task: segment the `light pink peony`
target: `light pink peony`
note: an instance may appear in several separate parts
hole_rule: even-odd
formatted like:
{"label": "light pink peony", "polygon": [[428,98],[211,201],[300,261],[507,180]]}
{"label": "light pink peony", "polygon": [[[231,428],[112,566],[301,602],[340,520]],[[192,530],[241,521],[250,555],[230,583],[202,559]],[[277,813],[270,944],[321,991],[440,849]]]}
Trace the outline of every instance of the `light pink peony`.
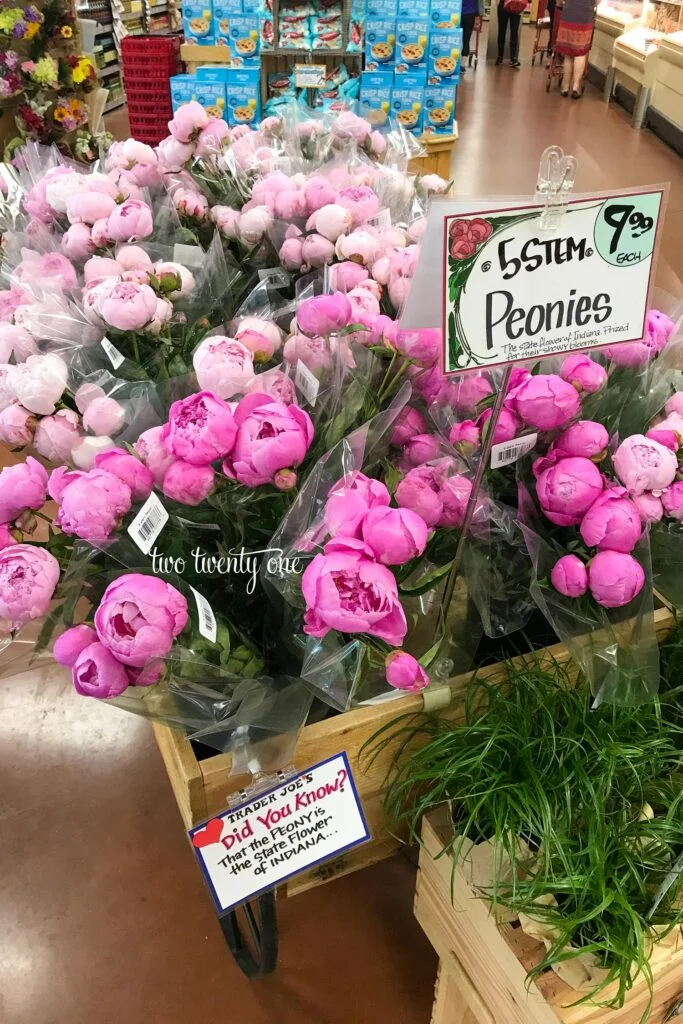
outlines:
{"label": "light pink peony", "polygon": [[290,237],[284,241],[280,249],[279,254],[280,262],[285,269],[296,270],[300,269],[304,263],[303,250],[303,242],[302,238],[296,237]]}
{"label": "light pink peony", "polygon": [[399,599],[395,577],[389,569],[375,561],[364,542],[348,537],[332,540],[326,545],[323,554],[316,555],[307,567],[302,577],[302,591],[306,604],[303,632],[316,637],[323,637],[332,629],[345,633],[364,633],[377,637],[394,646],[401,645],[407,631],[406,619]]}
{"label": "light pink peony", "polygon": [[116,205],[115,199],[109,195],[101,192],[87,191],[80,191],[68,198],[66,211],[69,222],[73,225],[81,223],[91,226],[97,221],[109,217]]}
{"label": "light pink peony", "polygon": [[310,178],[307,183],[304,190],[309,214],[327,205],[335,203],[337,190],[325,177],[318,175]]}
{"label": "light pink peony", "polygon": [[402,651],[393,651],[386,657],[385,666],[386,681],[395,688],[413,693],[420,693],[429,683],[429,677],[417,660],[411,655]]}
{"label": "light pink peony", "polygon": [[135,331],[142,330],[154,317],[157,305],[157,298],[153,290],[147,285],[138,285],[131,282],[122,282],[117,284],[106,293],[97,303],[96,309],[100,316],[109,326],[122,331]]}
{"label": "light pink peony", "polygon": [[428,539],[429,529],[420,516],[408,509],[402,508],[391,508],[385,505],[380,505],[368,510],[361,523],[362,538],[379,562],[385,565],[402,565],[423,553]]}
{"label": "light pink peony", "polygon": [[106,450],[115,447],[115,443],[110,436],[87,436],[74,446],[71,453],[71,460],[76,467],[80,470],[88,471],[94,468],[96,456]]}
{"label": "light pink peony", "polygon": [[196,220],[202,221],[207,219],[209,211],[209,204],[207,198],[194,188],[189,188],[181,187],[174,190],[172,196],[173,202],[178,212]]}
{"label": "light pink peony", "polygon": [[107,219],[107,233],[111,240],[121,242],[128,242],[149,237],[153,231],[153,225],[152,212],[149,206],[143,201],[130,199],[115,207]]}
{"label": "light pink peony", "polygon": [[675,454],[663,445],[642,435],[632,435],[622,442],[613,456],[613,464],[619,478],[631,494],[639,494],[649,490],[657,496],[674,480],[678,467],[678,462]]}
{"label": "light pink peony", "polygon": [[536,485],[537,494],[543,513],[551,522],[561,526],[578,525],[585,514],[604,489],[602,477],[596,465],[587,458],[570,457],[547,469],[539,475]]}
{"label": "light pink peony", "polygon": [[440,329],[424,329],[417,331],[398,331],[395,346],[400,353],[422,366],[429,367],[438,361],[442,345],[442,334]]}
{"label": "light pink peony", "polygon": [[282,403],[288,405],[296,401],[296,392],[294,382],[287,374],[277,368],[273,368],[254,377],[249,385],[248,392],[265,394]]}
{"label": "light pink peony", "polygon": [[660,521],[665,513],[661,499],[646,492],[639,495],[634,495],[632,499],[633,503],[636,507],[643,523],[651,523]]}
{"label": "light pink peony", "polygon": [[191,143],[184,143],[173,136],[169,136],[160,142],[157,148],[159,164],[162,171],[169,173],[178,172],[182,170],[184,166],[193,156],[195,146]]}
{"label": "light pink peony", "polygon": [[226,122],[221,118],[212,118],[206,126],[200,130],[197,140],[196,145],[195,155],[199,158],[216,155],[221,153],[223,149],[230,141],[230,129]]}
{"label": "light pink peony", "polygon": [[93,544],[104,543],[120,525],[123,516],[130,510],[132,497],[130,487],[111,473],[98,469],[92,469],[67,483],[61,494],[59,511],[55,521],[64,533],[75,535]]}
{"label": "light pink peony", "polygon": [[683,519],[683,482],[679,481],[673,483],[662,492],[661,499],[664,514],[668,517],[680,520]]}
{"label": "light pink peony", "polygon": [[630,552],[635,546],[642,532],[641,518],[636,506],[628,497],[625,488],[613,487],[603,492],[596,500],[584,516],[579,528],[581,536],[587,546],[596,547],[600,550],[611,550]]}
{"label": "light pink peony", "polygon": [[50,415],[55,411],[55,407],[66,387],[68,375],[66,363],[54,353],[30,355],[25,362],[10,368],[7,375],[7,385],[21,404],[31,412],[40,415]]}
{"label": "light pink peony", "polygon": [[9,523],[14,521],[27,509],[37,510],[41,508],[47,497],[48,474],[42,465],[30,455],[23,463],[7,466],[0,471],[0,523]]}
{"label": "light pink peony", "polygon": [[58,560],[44,548],[28,544],[16,544],[0,549],[0,633],[6,635],[18,629],[26,622],[40,618],[46,614],[59,579],[60,570]]}
{"label": "light pink peony", "polygon": [[223,463],[223,473],[249,488],[272,482],[277,471],[299,466],[303,460],[313,438],[313,425],[307,413],[295,404],[285,405],[277,402],[269,396],[256,393],[247,396],[240,401],[234,413],[237,434],[232,450]]}
{"label": "light pink peony", "polygon": [[211,391],[202,391],[172,404],[169,413],[169,417],[161,436],[169,451],[177,457],[196,465],[207,465],[226,456],[233,448],[237,432],[236,422],[227,403]]}
{"label": "light pink peony", "polygon": [[336,242],[339,236],[350,231],[353,225],[353,218],[351,212],[338,202],[324,206],[312,214],[307,225],[307,229],[315,231],[331,242]]}
{"label": "light pink peony", "polygon": [[93,240],[90,226],[83,223],[72,224],[62,237],[60,247],[62,252],[70,261],[87,259],[95,250],[96,246]]}
{"label": "light pink peony", "polygon": [[100,642],[123,664],[137,668],[144,667],[150,659],[164,657],[170,649],[174,638],[182,632],[188,621],[187,601],[177,589],[159,578],[136,573],[123,575],[107,587],[95,615],[95,626]]}
{"label": "light pink peony", "polygon": [[239,224],[239,237],[244,244],[251,247],[259,245],[272,226],[273,220],[272,214],[267,206],[256,206],[242,213]]}
{"label": "light pink peony", "polygon": [[607,608],[616,608],[626,606],[642,590],[645,580],[645,575],[642,567],[631,554],[615,551],[600,551],[588,564],[588,584],[592,595],[598,604]]}
{"label": "light pink peony", "polygon": [[37,424],[36,417],[30,412],[18,403],[13,403],[0,412],[0,441],[11,447],[21,447],[30,443],[33,439]]}
{"label": "light pink peony", "polygon": [[195,99],[183,104],[174,112],[173,117],[168,126],[171,134],[179,143],[187,143],[195,141],[201,130],[207,127],[211,118],[204,108]]}
{"label": "light pink peony", "polygon": [[190,506],[196,506],[206,499],[213,490],[215,479],[214,469],[209,465],[194,465],[184,460],[175,460],[168,468],[163,478],[162,489],[165,496],[182,504]]}
{"label": "light pink peony", "polygon": [[304,334],[294,334],[287,339],[283,349],[283,359],[294,367],[300,359],[312,372],[322,369],[328,369],[331,364],[331,357],[328,344],[323,338],[315,336],[310,337]]}
{"label": "light pink peony", "polygon": [[373,266],[373,276],[383,284],[387,284],[388,280],[380,280],[374,272],[374,265],[379,258],[381,253],[380,243],[376,232],[366,227],[356,229],[347,235],[341,235],[337,240],[335,248],[337,258],[341,261],[350,260],[367,267]]}
{"label": "light pink peony", "polygon": [[118,260],[105,257],[93,256],[86,263],[83,270],[85,285],[94,285],[108,278],[118,279],[125,269]]}
{"label": "light pink peony", "polygon": [[550,579],[553,586],[561,595],[571,598],[575,598],[583,595],[588,587],[588,575],[585,564],[576,555],[568,554],[560,558],[553,567],[550,574]]}
{"label": "light pink peony", "polygon": [[318,233],[313,233],[306,236],[303,240],[301,250],[303,265],[310,267],[321,267],[333,261],[335,253],[335,248],[333,243]]}
{"label": "light pink peony", "polygon": [[110,437],[121,431],[126,419],[126,415],[124,407],[114,399],[105,396],[96,398],[88,404],[83,415],[83,427],[98,435]]}
{"label": "light pink peony", "polygon": [[350,261],[346,261],[341,263],[335,264],[330,268],[330,285],[332,290],[346,294],[353,289],[359,286],[362,282],[367,280],[369,275],[367,268]]}
{"label": "light pink peony", "polygon": [[370,187],[362,185],[361,186],[342,189],[337,196],[336,203],[350,213],[353,227],[358,227],[376,216],[380,208],[380,201],[378,196]]}
{"label": "light pink peony", "polygon": [[194,275],[180,263],[169,261],[158,261],[154,266],[153,272],[164,295],[171,301],[177,301],[186,297],[193,291],[195,284]]}
{"label": "light pink peony", "polygon": [[676,414],[683,417],[683,391],[679,391],[672,395],[667,401],[665,405],[665,411],[666,415]]}
{"label": "light pink peony", "polygon": [[528,378],[516,391],[513,402],[514,410],[527,424],[539,430],[547,431],[563,425],[580,412],[580,402],[576,389],[560,377],[553,374],[541,374]]}
{"label": "light pink peony", "polygon": [[228,239],[233,239],[238,237],[239,233],[240,215],[239,211],[235,210],[230,207],[221,205],[217,205],[212,207],[209,214],[210,218],[224,237]]}
{"label": "light pink peony", "polygon": [[239,341],[220,335],[206,338],[200,344],[193,354],[193,364],[200,388],[212,391],[222,399],[230,399],[236,395],[247,393],[254,378],[253,357],[248,348]]}

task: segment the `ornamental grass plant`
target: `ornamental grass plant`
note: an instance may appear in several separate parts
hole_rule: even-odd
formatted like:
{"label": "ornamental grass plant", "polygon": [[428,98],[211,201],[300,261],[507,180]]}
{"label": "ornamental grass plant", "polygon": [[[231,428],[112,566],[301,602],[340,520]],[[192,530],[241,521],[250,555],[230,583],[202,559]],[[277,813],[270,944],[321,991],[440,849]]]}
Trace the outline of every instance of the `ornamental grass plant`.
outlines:
{"label": "ornamental grass plant", "polygon": [[507,684],[501,688],[475,676],[467,688],[463,723],[425,716],[399,719],[372,739],[369,756],[389,742],[398,743],[384,803],[395,827],[406,826],[411,840],[419,840],[421,816],[445,802],[450,805],[455,833],[441,855],[452,857],[454,869],[466,853],[465,841],[493,841],[498,865],[510,860],[513,871],[495,871],[490,887],[480,892],[495,907],[526,915],[555,929],[555,942],[528,976],[532,979],[551,965],[590,952],[607,972],[602,982],[576,1002],[592,1001],[611,1007],[619,1006],[641,972],[652,990],[653,977],[648,961],[653,942],[662,938],[683,921],[680,893],[683,882],[683,627],[662,648],[662,684],[659,696],[639,707],[595,706],[586,679],[573,680],[567,666],[531,655],[509,663]]}

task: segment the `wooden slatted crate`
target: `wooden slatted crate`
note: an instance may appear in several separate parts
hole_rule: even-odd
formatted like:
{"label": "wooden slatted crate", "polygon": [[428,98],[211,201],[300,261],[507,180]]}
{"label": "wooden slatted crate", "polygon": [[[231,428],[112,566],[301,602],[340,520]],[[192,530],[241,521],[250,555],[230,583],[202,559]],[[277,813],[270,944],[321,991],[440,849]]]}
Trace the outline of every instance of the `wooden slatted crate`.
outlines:
{"label": "wooden slatted crate", "polygon": [[420,137],[419,141],[426,151],[425,156],[414,158],[410,163],[410,171],[424,175],[429,174],[436,174],[446,180],[451,180],[451,172],[453,152],[458,136],[457,122],[454,122],[453,135],[425,135]]}
{"label": "wooden slatted crate", "polygon": [[[650,998],[645,978],[639,975],[622,1008],[612,1009],[589,1004],[571,1005],[582,995],[561,980],[551,968],[545,970],[533,984],[526,981],[527,971],[545,956],[543,944],[523,932],[517,921],[498,926],[485,900],[479,899],[458,867],[453,873],[451,857],[438,855],[454,832],[448,811],[444,806],[423,819],[422,843],[415,899],[415,914],[440,959],[431,1024],[638,1024]],[[654,1000],[648,1024],[661,1024],[678,1016],[669,1016],[683,997],[683,939],[679,928],[654,948],[650,963],[654,977]],[[609,998],[609,989],[600,997]]]}
{"label": "wooden slatted crate", "polygon": [[[386,776],[397,749],[387,745],[373,762],[361,755],[362,748],[377,731],[400,715],[421,712],[424,704],[423,695],[407,695],[384,704],[361,708],[303,727],[293,759],[294,767],[300,770],[346,750],[371,833],[371,841],[289,881],[285,888],[290,895],[382,860],[397,850],[400,840],[389,832],[382,804]],[[231,755],[220,754],[198,761],[191,744],[183,733],[155,723],[154,732],[185,826],[189,828],[224,810],[229,795],[234,794],[247,780],[230,775]],[[469,673],[455,678],[435,696],[432,690],[427,691],[427,700],[435,702],[444,717],[457,721],[463,720],[463,692],[471,677]],[[655,629],[661,642],[673,629],[674,617],[669,608],[661,607],[654,612]],[[573,663],[565,644],[556,644],[537,653],[541,661],[555,660],[571,669]],[[495,664],[479,670],[480,677],[494,683],[503,683],[506,677],[505,664]],[[506,1020],[495,1024],[509,1024]]]}

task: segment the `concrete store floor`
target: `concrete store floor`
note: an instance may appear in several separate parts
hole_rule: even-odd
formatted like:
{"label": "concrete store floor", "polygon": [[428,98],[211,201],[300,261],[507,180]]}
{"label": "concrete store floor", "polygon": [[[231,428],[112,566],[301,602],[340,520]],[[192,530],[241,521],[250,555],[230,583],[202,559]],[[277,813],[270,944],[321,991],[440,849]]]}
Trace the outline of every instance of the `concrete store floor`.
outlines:
{"label": "concrete store floor", "polygon": [[[278,973],[266,980],[249,983],[230,959],[193,859],[148,725],[137,718],[74,696],[64,674],[54,669],[0,681],[0,931],[0,1022],[8,1024],[180,1024],[197,1020],[249,1024],[428,1024],[437,961],[412,916],[413,869],[402,857],[309,892],[280,905],[281,957]],[[476,72],[468,72],[458,94],[460,131],[454,170],[458,194],[480,195],[528,192],[533,186],[540,151],[554,141],[579,157],[578,189],[672,182],[658,281],[669,293],[680,296],[683,273],[683,177],[678,157],[648,132],[633,133],[624,110],[606,106],[591,87],[578,104],[545,92],[545,71],[525,61],[521,71],[486,66],[482,59]],[[121,138],[128,132],[122,111],[108,121]],[[523,57],[533,33],[525,28]]]}

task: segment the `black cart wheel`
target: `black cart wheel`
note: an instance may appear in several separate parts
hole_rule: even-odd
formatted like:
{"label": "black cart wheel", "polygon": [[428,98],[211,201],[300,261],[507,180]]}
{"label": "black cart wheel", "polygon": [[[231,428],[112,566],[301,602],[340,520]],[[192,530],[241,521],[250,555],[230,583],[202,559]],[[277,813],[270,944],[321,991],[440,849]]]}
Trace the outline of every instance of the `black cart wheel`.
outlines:
{"label": "black cart wheel", "polygon": [[273,972],[276,966],[278,951],[278,939],[277,916],[274,892],[268,892],[239,907],[220,918],[220,924],[225,940],[241,970],[249,978],[263,977]]}

